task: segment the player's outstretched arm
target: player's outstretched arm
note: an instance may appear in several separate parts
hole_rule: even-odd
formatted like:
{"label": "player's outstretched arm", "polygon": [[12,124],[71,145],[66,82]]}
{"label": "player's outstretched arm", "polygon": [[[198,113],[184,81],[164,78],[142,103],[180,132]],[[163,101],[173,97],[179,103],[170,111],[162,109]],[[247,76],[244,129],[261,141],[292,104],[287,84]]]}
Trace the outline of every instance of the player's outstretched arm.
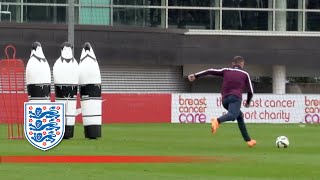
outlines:
{"label": "player's outstretched arm", "polygon": [[200,77],[209,75],[218,76],[223,76],[224,69],[225,71],[226,69],[227,68],[220,69],[216,69],[210,68],[212,69],[209,69],[202,71],[199,72],[194,74],[195,78],[199,78]]}
{"label": "player's outstretched arm", "polygon": [[188,80],[191,82],[200,77],[209,75],[222,76],[223,76],[223,72],[225,69],[225,68],[223,69],[210,69],[202,71],[199,72],[194,74],[190,74],[188,77]]}

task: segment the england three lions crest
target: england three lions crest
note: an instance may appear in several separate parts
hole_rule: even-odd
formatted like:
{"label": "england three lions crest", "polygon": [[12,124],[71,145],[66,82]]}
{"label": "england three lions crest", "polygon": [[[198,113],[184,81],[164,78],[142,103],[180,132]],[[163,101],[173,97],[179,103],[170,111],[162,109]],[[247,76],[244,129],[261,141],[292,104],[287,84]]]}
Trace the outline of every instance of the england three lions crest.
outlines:
{"label": "england three lions crest", "polygon": [[65,130],[65,103],[57,103],[53,102],[49,103],[44,103],[26,102],[24,105],[24,131],[26,139],[35,147],[42,150],[48,150],[54,147],[60,143],[63,137]]}

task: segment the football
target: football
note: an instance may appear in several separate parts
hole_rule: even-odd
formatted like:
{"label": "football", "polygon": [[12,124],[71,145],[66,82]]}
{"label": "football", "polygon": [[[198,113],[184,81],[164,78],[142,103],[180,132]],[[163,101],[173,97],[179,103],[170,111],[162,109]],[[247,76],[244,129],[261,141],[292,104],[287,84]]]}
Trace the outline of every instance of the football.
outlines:
{"label": "football", "polygon": [[289,139],[285,136],[279,136],[278,138],[277,136],[276,142],[276,146],[279,148],[288,148],[289,146]]}

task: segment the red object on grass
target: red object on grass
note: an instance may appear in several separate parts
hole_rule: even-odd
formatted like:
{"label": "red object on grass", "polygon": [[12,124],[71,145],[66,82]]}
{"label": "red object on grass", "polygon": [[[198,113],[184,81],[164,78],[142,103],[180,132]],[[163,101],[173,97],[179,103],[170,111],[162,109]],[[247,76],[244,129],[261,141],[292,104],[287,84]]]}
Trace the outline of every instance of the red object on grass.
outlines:
{"label": "red object on grass", "polygon": [[[0,93],[1,101],[0,105],[3,107],[4,111],[2,115],[1,119],[8,124],[8,139],[23,139],[23,114],[24,102],[27,101],[27,95],[25,91],[25,71],[24,62],[20,59],[15,58],[16,50],[14,46],[8,45],[5,49],[6,59],[0,61]],[[10,48],[13,52],[12,58],[9,57],[8,52]]]}
{"label": "red object on grass", "polygon": [[215,158],[210,157],[192,156],[0,156],[0,163],[176,163],[199,162],[210,162],[215,161]]}

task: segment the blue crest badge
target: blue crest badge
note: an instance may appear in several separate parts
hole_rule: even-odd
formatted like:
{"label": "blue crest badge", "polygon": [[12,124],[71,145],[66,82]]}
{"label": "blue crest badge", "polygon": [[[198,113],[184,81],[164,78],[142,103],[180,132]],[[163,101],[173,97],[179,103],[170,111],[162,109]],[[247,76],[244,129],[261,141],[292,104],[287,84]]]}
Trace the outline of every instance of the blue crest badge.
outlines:
{"label": "blue crest badge", "polygon": [[63,137],[65,130],[65,103],[48,102],[44,103],[40,102],[24,102],[24,131],[26,139],[35,147],[42,150],[48,150],[54,147],[59,144]]}

